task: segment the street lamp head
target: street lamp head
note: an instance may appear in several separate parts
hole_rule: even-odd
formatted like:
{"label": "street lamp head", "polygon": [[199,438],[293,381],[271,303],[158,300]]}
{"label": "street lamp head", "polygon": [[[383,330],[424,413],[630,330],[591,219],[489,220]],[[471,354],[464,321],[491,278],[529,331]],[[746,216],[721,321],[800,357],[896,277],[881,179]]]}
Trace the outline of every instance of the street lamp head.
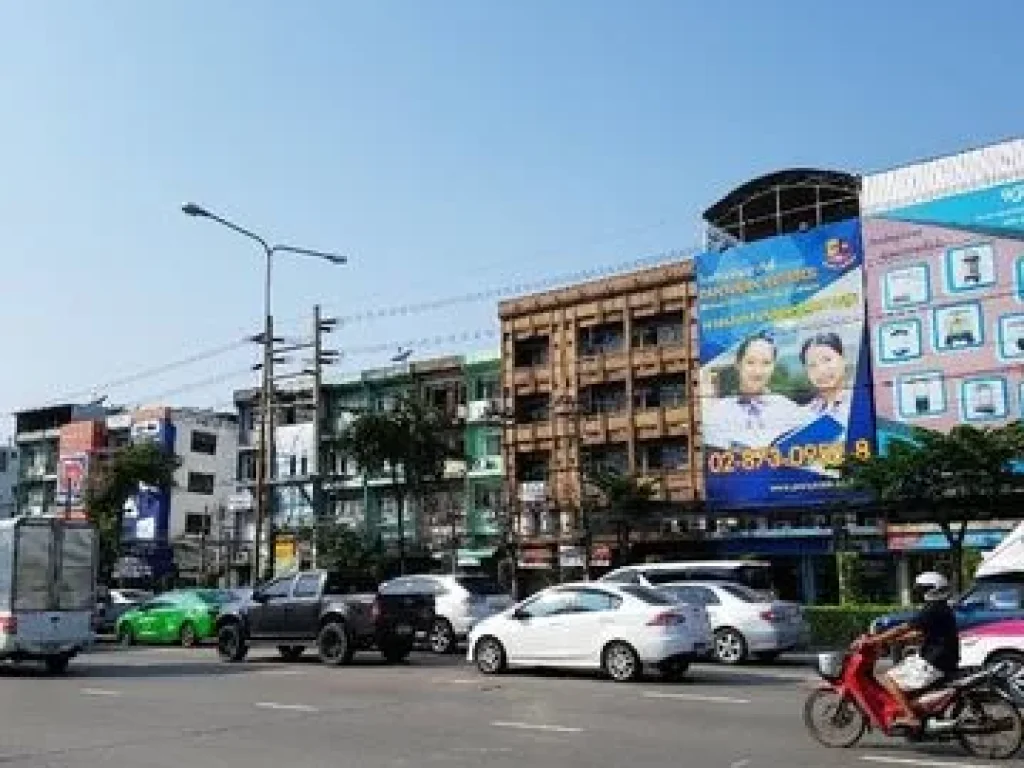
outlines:
{"label": "street lamp head", "polygon": [[325,254],[325,258],[330,262],[337,265],[345,265],[347,262],[347,257],[333,254]]}
{"label": "street lamp head", "polygon": [[182,212],[189,216],[200,217],[209,217],[210,213],[202,207],[194,203],[189,202],[182,205],[181,208]]}

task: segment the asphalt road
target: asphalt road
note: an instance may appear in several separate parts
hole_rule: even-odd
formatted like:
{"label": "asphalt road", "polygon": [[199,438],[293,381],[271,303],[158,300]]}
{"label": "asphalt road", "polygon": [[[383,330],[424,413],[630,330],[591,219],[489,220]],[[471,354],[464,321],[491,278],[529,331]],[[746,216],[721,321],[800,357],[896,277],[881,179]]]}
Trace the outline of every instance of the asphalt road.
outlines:
{"label": "asphalt road", "polygon": [[408,664],[392,667],[365,653],[349,668],[324,668],[312,659],[290,664],[278,661],[272,651],[256,652],[246,664],[226,665],[217,661],[211,649],[102,650],[74,660],[68,677],[48,677],[32,664],[0,666],[0,766],[103,768],[219,767],[298,768],[405,766],[479,766],[485,759],[492,768],[572,768],[669,766],[743,768],[775,767],[966,766],[985,765],[953,747],[925,747],[870,737],[854,750],[832,751],[816,746],[803,731],[800,706],[813,679],[808,668],[796,665],[732,669],[697,664],[686,682],[669,685],[654,678],[625,686],[585,675],[515,673],[495,678],[482,677],[459,658],[416,654]]}

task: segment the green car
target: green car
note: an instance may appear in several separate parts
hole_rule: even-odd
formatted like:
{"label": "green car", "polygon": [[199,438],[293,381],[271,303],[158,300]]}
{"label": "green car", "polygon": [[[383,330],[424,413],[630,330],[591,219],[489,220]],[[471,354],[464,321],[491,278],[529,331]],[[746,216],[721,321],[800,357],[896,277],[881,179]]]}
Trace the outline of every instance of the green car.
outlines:
{"label": "green car", "polygon": [[232,594],[226,590],[208,589],[196,589],[168,592],[150,599],[119,617],[116,627],[117,638],[122,645],[145,644],[177,644],[189,647],[215,635],[215,620],[222,605],[233,600]]}

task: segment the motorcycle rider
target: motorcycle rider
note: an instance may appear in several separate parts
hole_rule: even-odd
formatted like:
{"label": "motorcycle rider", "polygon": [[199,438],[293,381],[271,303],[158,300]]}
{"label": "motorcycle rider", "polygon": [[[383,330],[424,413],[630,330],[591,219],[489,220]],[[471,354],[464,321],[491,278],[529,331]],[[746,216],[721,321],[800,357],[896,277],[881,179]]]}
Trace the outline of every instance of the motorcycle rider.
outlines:
{"label": "motorcycle rider", "polygon": [[920,640],[920,654],[908,656],[904,661],[879,678],[879,682],[890,694],[903,711],[903,716],[893,723],[913,729],[920,728],[921,723],[910,701],[914,694],[955,673],[960,663],[960,648],[955,614],[949,605],[951,594],[949,581],[939,572],[927,572],[919,575],[914,581],[914,593],[923,603],[921,610],[907,622],[877,635],[861,638],[861,644],[867,646],[884,646],[910,643]]}

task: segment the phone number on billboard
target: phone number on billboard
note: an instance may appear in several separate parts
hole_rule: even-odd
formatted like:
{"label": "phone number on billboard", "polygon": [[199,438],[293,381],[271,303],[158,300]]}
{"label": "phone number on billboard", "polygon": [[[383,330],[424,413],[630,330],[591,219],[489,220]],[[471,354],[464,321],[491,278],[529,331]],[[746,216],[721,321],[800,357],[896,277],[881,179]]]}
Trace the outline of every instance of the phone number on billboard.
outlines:
{"label": "phone number on billboard", "polygon": [[[742,471],[753,471],[765,468],[799,468],[816,465],[841,465],[846,457],[845,443],[836,443],[808,444],[792,446],[783,453],[779,448],[771,447],[709,452],[707,458],[708,471],[715,474],[725,474]],[[871,445],[867,439],[857,440],[850,454],[864,460],[871,457]]]}

